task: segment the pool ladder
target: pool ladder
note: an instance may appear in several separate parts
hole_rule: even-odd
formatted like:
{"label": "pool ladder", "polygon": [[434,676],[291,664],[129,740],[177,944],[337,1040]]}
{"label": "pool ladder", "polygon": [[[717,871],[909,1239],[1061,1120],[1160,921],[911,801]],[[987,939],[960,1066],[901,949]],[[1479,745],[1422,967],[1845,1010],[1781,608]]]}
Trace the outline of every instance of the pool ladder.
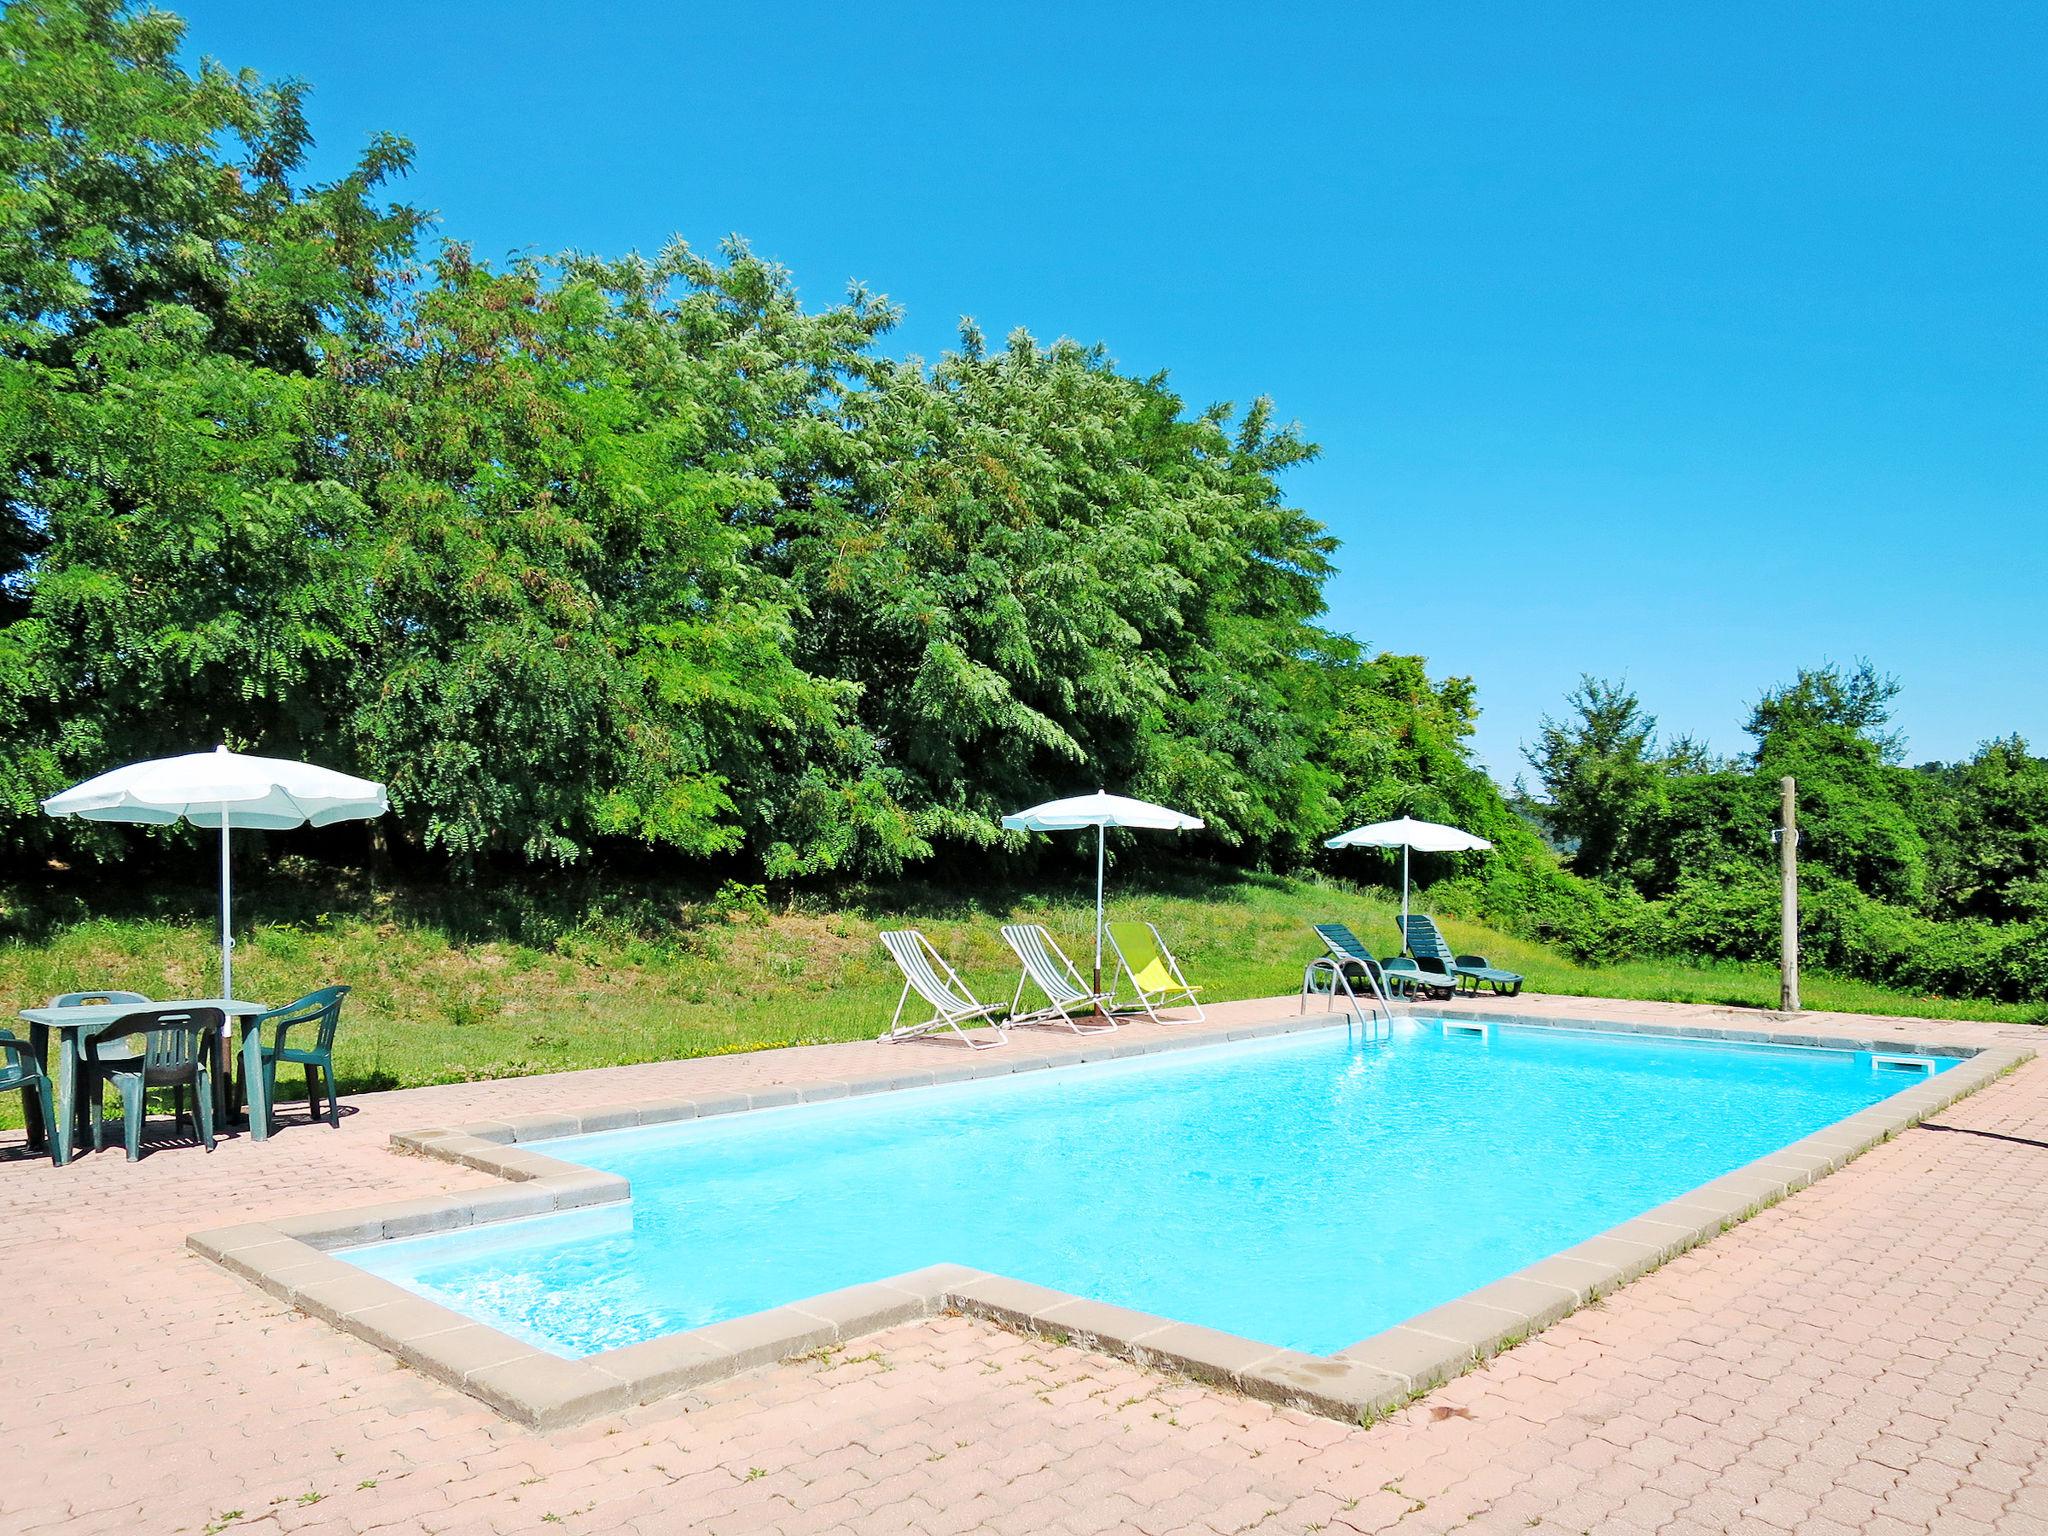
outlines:
{"label": "pool ladder", "polygon": [[[1377,1038],[1383,1021],[1387,1039],[1392,1036],[1393,1016],[1378,964],[1372,961],[1342,960],[1331,954],[1314,959],[1304,968],[1300,1012],[1305,1015],[1311,995],[1328,1000],[1329,1011],[1335,1011],[1335,1000],[1341,990],[1357,1025],[1372,1032],[1372,1038]],[[1357,965],[1366,980],[1374,1015],[1369,1019],[1345,972],[1346,965]]]}

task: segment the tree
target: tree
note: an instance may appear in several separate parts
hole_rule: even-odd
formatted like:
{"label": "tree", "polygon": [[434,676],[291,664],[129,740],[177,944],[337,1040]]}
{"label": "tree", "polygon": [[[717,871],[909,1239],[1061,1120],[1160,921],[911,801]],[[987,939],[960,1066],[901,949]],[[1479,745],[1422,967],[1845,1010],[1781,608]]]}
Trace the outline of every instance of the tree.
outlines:
{"label": "tree", "polygon": [[1790,774],[1798,783],[1803,858],[1834,872],[1869,896],[1921,910],[1929,897],[1929,849],[1913,808],[1919,792],[1918,776],[1898,766],[1903,738],[1886,728],[1900,684],[1865,661],[1848,670],[1834,665],[1799,670],[1793,682],[1763,694],[1745,727],[1757,741],[1753,764],[1766,785]]}
{"label": "tree", "polygon": [[1774,737],[1787,733],[1809,737],[1820,732],[1835,732],[1869,745],[1881,762],[1897,763],[1904,748],[1899,734],[1882,729],[1889,723],[1891,705],[1902,687],[1895,677],[1879,673],[1867,659],[1848,670],[1830,663],[1819,668],[1801,668],[1792,683],[1765,692],[1753,707],[1744,730],[1757,740],[1756,759],[1760,765]]}
{"label": "tree", "polygon": [[46,0],[0,13],[0,460],[0,753],[11,765],[0,781],[16,836],[43,836],[33,802],[81,768],[224,740],[293,752],[319,741],[332,755],[334,716],[370,614],[355,534],[364,509],[335,479],[319,426],[336,376],[337,343],[379,330],[420,221],[415,210],[374,201],[378,188],[409,161],[403,141],[379,138],[349,174],[319,186],[299,179],[308,138],[301,85],[271,86],[208,62],[190,73],[175,62],[182,26],[174,17],[99,0]]}
{"label": "tree", "polygon": [[371,362],[381,387],[352,394],[346,433],[352,484],[376,515],[376,642],[359,680],[353,727],[420,841],[463,860],[506,851],[540,864],[576,862],[603,838],[699,857],[748,850],[773,875],[896,861],[923,851],[852,715],[855,685],[806,671],[795,660],[802,609],[784,580],[760,564],[794,443],[825,427],[820,399],[892,315],[865,301],[812,317],[798,307],[785,274],[735,246],[721,265],[677,245],[655,261],[526,263],[500,275],[453,248],[439,261],[404,341]]}
{"label": "tree", "polygon": [[1524,753],[1549,795],[1544,817],[1553,835],[1569,846],[1572,870],[1589,878],[1602,878],[1620,871],[1630,835],[1655,805],[1662,781],[1672,772],[1695,772],[1706,763],[1706,754],[1687,737],[1660,753],[1656,737],[1657,722],[1623,680],[1610,682],[1586,673],[1566,700],[1572,715],[1562,720],[1545,715],[1540,724],[1538,743]]}
{"label": "tree", "polygon": [[1955,806],[1954,842],[1950,851],[1953,908],[1960,914],[2003,922],[2037,921],[2048,917],[2048,760],[2031,754],[2026,742],[2016,735],[1986,743],[1949,780]]}
{"label": "tree", "polygon": [[862,724],[878,744],[923,837],[961,849],[994,844],[1001,814],[1037,800],[1099,785],[1181,806],[1204,817],[1218,836],[1253,853],[1299,844],[1330,818],[1329,776],[1310,759],[1311,728],[1295,707],[1295,691],[1327,637],[1313,627],[1332,542],[1319,525],[1281,500],[1274,476],[1313,452],[1261,402],[1236,420],[1225,406],[1189,416],[1163,379],[1123,375],[1101,348],[1039,344],[1020,332],[992,354],[969,326],[961,348],[929,367],[915,361],[887,367],[844,403],[850,429],[840,482],[823,486],[782,516],[775,553],[811,617],[799,636],[802,665],[856,686]]}

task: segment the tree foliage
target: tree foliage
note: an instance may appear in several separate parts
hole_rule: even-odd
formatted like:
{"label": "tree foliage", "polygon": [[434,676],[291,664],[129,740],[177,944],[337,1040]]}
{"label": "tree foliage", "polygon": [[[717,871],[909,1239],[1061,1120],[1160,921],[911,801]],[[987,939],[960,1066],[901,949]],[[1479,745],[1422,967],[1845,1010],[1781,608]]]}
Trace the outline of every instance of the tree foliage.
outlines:
{"label": "tree foliage", "polygon": [[2041,959],[2048,892],[2048,765],[2016,737],[1987,743],[1966,763],[1905,768],[1890,713],[1899,685],[1867,663],[1806,669],[1760,697],[1748,719],[1755,750],[1741,763],[1710,765],[1695,753],[1661,754],[1654,749],[1653,722],[1627,690],[1589,680],[1571,699],[1578,719],[1563,726],[1549,721],[1532,759],[1550,796],[1544,812],[1558,829],[1599,828],[1611,853],[1597,866],[1584,856],[1590,837],[1573,856],[1575,869],[1608,877],[1610,893],[1642,903],[1632,919],[1635,946],[1740,960],[1771,958],[1777,946],[1776,844],[1780,779],[1794,778],[1801,831],[1802,944],[1810,961],[1897,985],[2018,999],[2048,996]]}
{"label": "tree foliage", "polygon": [[15,850],[89,852],[78,831],[37,817],[35,798],[111,762],[225,742],[359,769],[392,786],[394,851],[468,879],[497,864],[555,867],[621,852],[783,879],[888,873],[915,861],[1023,853],[998,820],[1026,802],[1103,785],[1199,813],[1230,858],[1301,862],[1348,816],[1393,806],[1478,822],[1505,814],[1464,748],[1476,707],[1470,682],[1431,683],[1417,658],[1375,657],[1318,625],[1335,540],[1280,492],[1280,478],[1315,451],[1270,405],[1190,407],[1163,377],[1126,374],[1102,348],[1016,336],[992,349],[969,324],[958,349],[930,363],[882,353],[895,311],[863,290],[821,310],[800,304],[791,276],[736,242],[707,257],[678,244],[653,259],[566,257],[494,269],[459,247],[427,248],[420,214],[382,198],[411,151],[383,137],[338,181],[308,181],[306,91],[208,63],[183,68],[175,18],[100,0],[36,0],[5,11],[0,436],[9,489],[0,530],[0,833]]}
{"label": "tree foliage", "polygon": [[1404,813],[1472,828],[1497,852],[1418,861],[1435,898],[1604,958],[1647,947],[1751,958],[1770,944],[1775,780],[1795,775],[1806,833],[1809,941],[1823,962],[1905,984],[2048,996],[2048,765],[2010,738],[1963,764],[1907,769],[1888,715],[1898,686],[1869,666],[1809,669],[1757,700],[1748,759],[1719,763],[1687,739],[1666,740],[1631,689],[1588,675],[1528,753],[1547,793],[1536,810],[1571,870],[1470,758],[1477,688],[1323,626],[1337,543],[1281,486],[1316,449],[1266,401],[1201,407],[1094,347],[1015,334],[993,348],[972,324],[936,362],[887,355],[894,309],[862,288],[820,309],[742,243],[617,260],[571,255],[496,268],[431,239],[422,214],[389,194],[412,151],[381,135],[335,180],[311,180],[306,88],[179,58],[180,22],[112,0],[14,0],[0,18],[0,851],[15,860],[133,857],[136,836],[42,819],[37,799],[110,763],[224,743],[352,768],[390,783],[392,852],[456,880],[611,861],[755,882],[836,879],[1081,853],[1000,830],[1005,811],[1099,786],[1179,805],[1207,821],[1206,847],[1245,864],[1374,870],[1368,855],[1323,853],[1326,835]]}

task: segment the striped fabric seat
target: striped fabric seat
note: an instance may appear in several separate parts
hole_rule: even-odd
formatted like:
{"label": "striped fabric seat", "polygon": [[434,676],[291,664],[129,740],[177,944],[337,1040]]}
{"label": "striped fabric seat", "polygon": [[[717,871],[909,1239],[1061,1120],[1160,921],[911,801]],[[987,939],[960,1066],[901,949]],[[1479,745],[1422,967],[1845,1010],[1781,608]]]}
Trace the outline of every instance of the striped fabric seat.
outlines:
{"label": "striped fabric seat", "polygon": [[[1117,1027],[1107,1013],[1108,995],[1093,991],[1042,924],[1015,924],[1002,927],[1002,936],[1019,958],[1022,968],[1008,1023],[1063,1023],[1076,1033],[1100,1033]],[[1047,1006],[1028,1013],[1019,1012],[1026,985],[1034,986],[1047,998]],[[1075,1014],[1097,1014],[1099,1018],[1084,1025]]]}
{"label": "striped fabric seat", "polygon": [[[1001,1011],[997,1005],[980,1003],[919,930],[882,931],[879,937],[906,981],[890,1026],[878,1038],[884,1042],[901,1041],[949,1029],[971,1048],[986,1049],[1007,1043],[1003,1025],[993,1017]],[[904,1009],[913,991],[935,1010],[928,1020],[910,1024],[902,1023]],[[993,1030],[995,1039],[975,1039],[962,1026],[971,1023]]]}

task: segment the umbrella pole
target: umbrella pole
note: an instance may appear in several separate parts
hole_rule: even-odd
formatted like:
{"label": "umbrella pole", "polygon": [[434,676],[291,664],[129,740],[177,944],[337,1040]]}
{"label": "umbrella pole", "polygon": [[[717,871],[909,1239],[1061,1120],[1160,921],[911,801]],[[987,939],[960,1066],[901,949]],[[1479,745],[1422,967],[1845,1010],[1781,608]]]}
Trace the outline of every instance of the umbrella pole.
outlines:
{"label": "umbrella pole", "polygon": [[[1103,925],[1104,921],[1104,875],[1106,827],[1098,823],[1098,854],[1096,888],[1096,917],[1094,947],[1093,989],[1099,999],[1101,992]],[[1100,1002],[1097,1009],[1101,1011]]]}
{"label": "umbrella pole", "polygon": [[1409,913],[1409,864],[1410,852],[1409,845],[1403,842],[1402,918],[1403,947],[1405,952],[1407,946],[1407,921]]}
{"label": "umbrella pole", "polygon": [[220,872],[221,880],[221,997],[232,998],[231,959],[231,894],[229,810],[224,803],[221,808]]}

